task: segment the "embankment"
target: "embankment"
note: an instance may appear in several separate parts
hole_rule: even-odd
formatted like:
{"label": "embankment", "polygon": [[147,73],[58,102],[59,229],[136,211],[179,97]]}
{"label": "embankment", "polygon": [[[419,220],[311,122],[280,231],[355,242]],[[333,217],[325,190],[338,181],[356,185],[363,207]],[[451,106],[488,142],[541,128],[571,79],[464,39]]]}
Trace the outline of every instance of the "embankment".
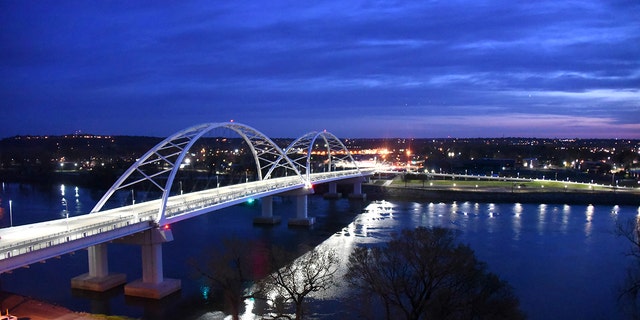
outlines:
{"label": "embankment", "polygon": [[507,203],[527,203],[605,205],[627,205],[640,206],[640,196],[637,192],[613,191],[566,191],[562,190],[541,192],[530,190],[508,190],[501,188],[480,188],[471,190],[467,189],[443,188],[427,188],[392,186],[385,186],[368,184],[363,186],[363,190],[367,195],[367,199],[397,199],[413,201],[443,202],[460,201]]}

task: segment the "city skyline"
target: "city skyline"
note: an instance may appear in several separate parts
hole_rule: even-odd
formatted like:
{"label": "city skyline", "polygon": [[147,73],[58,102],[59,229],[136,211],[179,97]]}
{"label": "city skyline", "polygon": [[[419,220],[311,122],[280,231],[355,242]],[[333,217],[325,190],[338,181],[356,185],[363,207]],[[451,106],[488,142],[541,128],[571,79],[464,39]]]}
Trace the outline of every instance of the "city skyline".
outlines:
{"label": "city skyline", "polygon": [[0,139],[16,135],[62,135],[80,131],[94,134],[117,135],[166,136],[197,123],[235,121],[252,126],[271,137],[297,137],[308,131],[324,129],[344,138],[534,137],[539,138],[640,138],[640,31],[640,3],[591,1],[518,3],[496,1],[482,2],[376,2],[372,1],[303,3],[293,1],[222,3],[191,1],[178,4],[126,2],[14,2],[0,3],[0,69],[2,73]]}

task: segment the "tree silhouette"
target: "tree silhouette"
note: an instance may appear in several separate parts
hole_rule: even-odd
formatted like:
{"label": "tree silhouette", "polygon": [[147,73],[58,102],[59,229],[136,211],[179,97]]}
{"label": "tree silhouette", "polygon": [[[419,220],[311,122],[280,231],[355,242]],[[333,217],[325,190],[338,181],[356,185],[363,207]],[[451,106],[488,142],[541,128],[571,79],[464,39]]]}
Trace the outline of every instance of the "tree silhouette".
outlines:
{"label": "tree silhouette", "polygon": [[506,282],[502,281],[495,275],[487,272],[485,264],[477,260],[472,250],[466,245],[456,244],[456,235],[453,230],[438,228],[431,229],[420,227],[414,230],[403,230],[400,234],[396,234],[386,246],[374,247],[357,247],[350,255],[345,279],[350,286],[360,291],[362,297],[381,302],[381,308],[376,309],[383,312],[386,319],[396,319],[400,317],[407,319],[523,319],[524,315],[519,309],[519,303]]}
{"label": "tree silhouette", "polygon": [[640,216],[633,219],[629,219],[624,222],[618,222],[616,228],[616,234],[628,240],[630,244],[630,248],[627,255],[633,258],[631,264],[627,269],[627,273],[625,281],[619,291],[618,299],[621,304],[623,311],[627,313],[630,318],[635,319],[640,319]]}
{"label": "tree silhouette", "polygon": [[192,261],[192,265],[200,276],[204,277],[208,281],[212,288],[212,293],[221,293],[224,298],[224,305],[234,320],[239,319],[239,315],[244,304],[244,300],[248,298],[254,297],[256,288],[254,285],[256,280],[266,275],[269,269],[268,264],[267,250],[255,242],[250,242],[234,237],[223,240],[223,245],[219,252],[211,255],[205,267],[201,267],[196,263]]}
{"label": "tree silhouette", "polygon": [[334,250],[319,247],[307,252],[292,262],[296,255],[274,246],[269,256],[272,260],[271,265],[277,268],[259,282],[259,292],[273,304],[276,318],[291,318],[286,312],[286,305],[293,305],[295,312],[295,319],[303,319],[304,313],[304,302],[308,295],[314,292],[324,291],[335,284],[334,276],[338,268],[339,260]]}

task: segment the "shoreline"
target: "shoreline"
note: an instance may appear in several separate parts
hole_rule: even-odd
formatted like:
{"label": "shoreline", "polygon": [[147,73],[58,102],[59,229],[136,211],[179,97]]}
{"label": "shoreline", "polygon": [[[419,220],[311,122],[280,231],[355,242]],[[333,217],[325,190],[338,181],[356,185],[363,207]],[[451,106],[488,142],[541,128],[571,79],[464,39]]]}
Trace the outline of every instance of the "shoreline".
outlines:
{"label": "shoreline", "polygon": [[535,203],[558,204],[605,205],[621,205],[640,206],[640,194],[636,192],[627,192],[620,190],[604,192],[600,191],[552,190],[541,191],[523,189],[511,190],[503,188],[480,188],[471,190],[462,188],[399,186],[386,186],[371,184],[362,184],[363,191],[369,199],[378,199],[389,198],[413,201],[427,201],[442,202],[463,201],[509,203]]}
{"label": "shoreline", "polygon": [[84,312],[79,312],[71,310],[65,307],[22,295],[10,292],[0,291],[0,306],[2,315],[6,315],[7,313],[20,319],[39,320],[133,320],[134,318],[123,316],[111,315],[95,314]]}
{"label": "shoreline", "polygon": [[91,320],[104,319],[99,316],[81,312],[75,312],[64,307],[45,302],[29,297],[9,292],[0,291],[0,305],[3,315],[7,315],[7,310],[11,315],[15,316],[19,319],[42,320]]}

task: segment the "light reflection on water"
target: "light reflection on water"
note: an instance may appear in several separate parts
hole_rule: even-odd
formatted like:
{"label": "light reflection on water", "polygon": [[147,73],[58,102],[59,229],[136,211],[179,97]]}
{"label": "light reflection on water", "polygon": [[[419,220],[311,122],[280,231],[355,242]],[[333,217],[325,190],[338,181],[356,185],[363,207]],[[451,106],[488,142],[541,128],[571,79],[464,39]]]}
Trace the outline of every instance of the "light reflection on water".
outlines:
{"label": "light reflection on water", "polygon": [[[216,214],[210,214],[173,225],[175,240],[164,247],[165,271],[167,277],[182,277],[183,289],[180,299],[200,299],[202,283],[194,279],[184,261],[202,254],[202,250],[230,233],[273,243],[292,243],[308,241],[314,237],[321,237],[322,245],[335,249],[341,258],[343,274],[348,256],[355,246],[387,242],[393,233],[405,228],[441,226],[458,230],[462,242],[470,245],[480,260],[485,261],[490,269],[512,285],[530,319],[605,319],[622,318],[616,313],[615,288],[622,280],[628,262],[624,255],[630,245],[613,234],[616,221],[640,217],[640,208],[631,207],[548,204],[504,204],[465,202],[439,203],[392,201],[374,201],[364,205],[355,205],[345,199],[333,201],[310,197],[309,215],[317,217],[318,225],[311,230],[287,228],[286,223],[268,228],[251,226],[251,217],[260,213],[260,206],[237,206]],[[87,271],[85,251],[32,267],[28,270],[20,270],[11,275],[2,275],[3,289],[16,291],[83,311],[119,314],[141,317],[140,304],[129,305],[121,293],[95,299],[70,295],[69,278]],[[6,200],[12,196],[15,224],[27,223],[26,211],[33,215],[28,218],[37,221],[61,218],[62,206],[60,185],[40,191],[28,186],[18,192],[15,185],[3,192],[3,208],[8,211]],[[133,257],[133,261],[112,259],[110,268],[118,272],[126,271],[131,281],[140,276],[139,248],[116,245],[110,248],[110,256]],[[73,186],[65,186],[70,216],[85,213],[92,208],[102,193],[80,188],[76,198]],[[340,301],[350,293],[343,285],[317,298],[340,309]],[[285,217],[294,215],[293,203],[277,202],[275,210]],[[43,272],[49,286],[40,289],[42,282],[31,276],[31,272]],[[150,310],[161,310],[168,303],[143,305]],[[332,230],[329,226],[341,217],[346,221]],[[132,201],[128,192],[122,194],[120,201],[126,203]],[[145,195],[136,193],[136,201]],[[224,316],[218,311],[213,318]],[[3,221],[8,225],[8,216]]]}
{"label": "light reflection on water", "polygon": [[[616,304],[616,288],[623,279],[627,261],[624,255],[628,243],[612,234],[618,219],[632,218],[635,213],[640,217],[640,210],[632,207],[617,207],[585,205],[528,204],[432,203],[388,202],[371,202],[347,229],[354,232],[337,234],[324,243],[330,247],[341,248],[341,253],[345,259],[353,246],[387,241],[392,233],[404,228],[413,228],[418,226],[455,228],[461,232],[460,241],[469,244],[481,260],[487,262],[490,270],[509,282],[520,298],[522,307],[530,319],[573,318],[587,319],[620,318]],[[349,294],[347,289],[339,288],[328,295],[339,300]]]}

